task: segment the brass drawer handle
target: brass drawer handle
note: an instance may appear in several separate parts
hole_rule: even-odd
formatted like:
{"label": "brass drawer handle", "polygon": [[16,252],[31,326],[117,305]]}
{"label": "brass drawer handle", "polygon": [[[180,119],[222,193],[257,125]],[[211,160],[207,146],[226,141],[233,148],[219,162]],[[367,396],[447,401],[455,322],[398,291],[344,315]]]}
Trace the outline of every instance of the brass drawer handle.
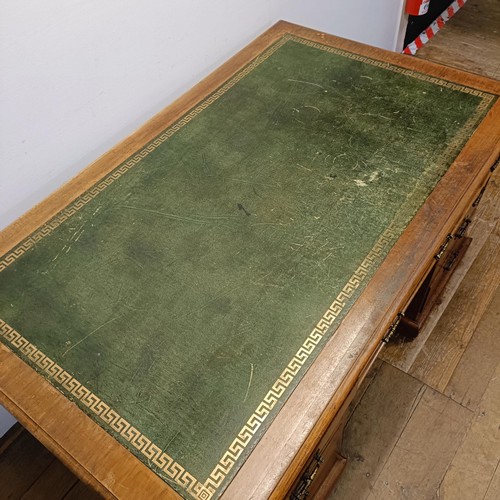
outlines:
{"label": "brass drawer handle", "polygon": [[471,219],[467,218],[465,218],[455,234],[455,237],[458,238],[462,238],[464,235],[468,227],[472,221]]}
{"label": "brass drawer handle", "polygon": [[404,312],[399,312],[396,317],[390,326],[387,332],[387,333],[382,340],[383,343],[388,343],[395,333],[399,324],[401,320],[405,315]]}
{"label": "brass drawer handle", "polygon": [[452,234],[448,234],[445,241],[441,246],[438,252],[434,257],[435,259],[439,261],[445,252],[450,242],[454,237]]}
{"label": "brass drawer handle", "polygon": [[309,495],[308,489],[318,472],[320,466],[323,461],[323,459],[318,449],[315,454],[312,462],[308,469],[304,473],[301,478],[299,483],[296,488],[293,492],[290,497],[291,500],[302,500],[306,499]]}

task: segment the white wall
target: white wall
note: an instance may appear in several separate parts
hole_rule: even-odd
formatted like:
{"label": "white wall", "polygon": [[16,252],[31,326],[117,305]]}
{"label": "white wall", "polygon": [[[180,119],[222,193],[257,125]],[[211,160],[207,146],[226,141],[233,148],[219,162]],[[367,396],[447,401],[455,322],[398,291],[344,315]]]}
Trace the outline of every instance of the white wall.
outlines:
{"label": "white wall", "polygon": [[12,425],[16,422],[14,418],[1,406],[0,407],[0,437],[4,435]]}
{"label": "white wall", "polygon": [[127,135],[280,18],[390,49],[396,48],[404,0],[304,0],[182,0],[53,0],[47,2],[25,0],[18,2],[0,2],[0,229],[6,226]]}
{"label": "white wall", "polygon": [[406,0],[298,0],[289,3],[286,9],[286,20],[331,33],[336,35],[394,51],[401,51],[408,17],[403,13]]}

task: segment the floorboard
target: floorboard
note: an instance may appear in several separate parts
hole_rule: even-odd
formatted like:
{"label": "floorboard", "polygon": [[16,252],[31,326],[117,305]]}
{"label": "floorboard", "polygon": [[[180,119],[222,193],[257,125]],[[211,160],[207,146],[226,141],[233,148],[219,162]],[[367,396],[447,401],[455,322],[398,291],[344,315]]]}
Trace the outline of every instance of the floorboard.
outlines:
{"label": "floorboard", "polygon": [[16,500],[22,497],[31,487],[50,465],[56,459],[42,445],[31,436],[28,432],[24,431],[0,456],[0,485],[2,486],[1,493],[2,499],[11,499]]}
{"label": "floorboard", "polygon": [[488,491],[500,459],[500,431],[499,427],[500,417],[500,362],[495,371],[476,411],[470,428],[453,459],[439,489],[439,498],[448,499],[474,500],[484,498]]}
{"label": "floorboard", "polygon": [[492,299],[494,294],[500,283],[500,254],[498,250],[500,243],[500,237],[493,232],[489,237],[484,246],[452,300],[412,365],[408,373],[439,391],[444,392],[482,317]]}
{"label": "floorboard", "polygon": [[496,0],[469,0],[465,5],[445,26],[441,31],[417,52],[418,57],[497,79],[500,79],[500,30],[499,26],[500,12],[500,2]]}
{"label": "floorboard", "polygon": [[468,426],[473,416],[473,412],[465,408],[431,388],[427,387],[400,437],[392,450],[388,459],[383,469],[367,499],[372,500],[413,499],[417,500],[434,498],[436,492],[460,443],[467,431]]}
{"label": "floorboard", "polygon": [[405,427],[414,409],[418,405],[424,389],[423,384],[412,377],[402,373],[397,369],[386,363],[381,363],[377,369],[373,370],[369,385],[349,421],[344,434],[343,453],[349,460],[349,464],[337,483],[330,498],[350,498],[363,499],[368,495],[377,479],[391,451]]}
{"label": "floorboard", "polygon": [[[369,384],[351,416],[344,434],[344,453],[350,460],[331,496],[330,500],[443,500],[498,500],[500,496],[500,225],[500,168],[493,176],[469,230],[473,243],[447,287],[441,301],[432,313],[421,334],[415,341],[389,345],[381,354],[382,364],[378,364]],[[500,79],[500,1],[484,0],[480,6],[477,1],[469,0],[465,7],[416,56]]]}
{"label": "floorboard", "polygon": [[9,439],[8,446],[1,447],[0,460],[0,500],[102,500],[102,497],[83,483],[32,436],[23,429],[21,433],[13,432],[14,439]]}
{"label": "floorboard", "polygon": [[444,392],[448,396],[460,404],[472,410],[476,409],[500,361],[499,327],[500,323],[500,287],[498,287],[488,309],[483,316],[472,338],[454,372]]}
{"label": "floorboard", "polygon": [[499,461],[493,477],[489,484],[488,489],[484,498],[484,500],[498,500],[500,497],[500,461]]}
{"label": "floorboard", "polygon": [[59,498],[63,498],[78,481],[74,474],[67,469],[60,461],[54,460],[39,478],[33,484],[30,488],[21,498],[21,500],[50,500]]}

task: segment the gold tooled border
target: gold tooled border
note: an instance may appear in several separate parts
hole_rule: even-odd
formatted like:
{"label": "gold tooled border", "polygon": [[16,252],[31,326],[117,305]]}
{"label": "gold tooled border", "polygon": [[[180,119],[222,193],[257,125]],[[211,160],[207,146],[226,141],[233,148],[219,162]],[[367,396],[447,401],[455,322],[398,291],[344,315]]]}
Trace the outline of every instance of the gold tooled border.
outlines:
{"label": "gold tooled border", "polygon": [[48,379],[61,387],[91,411],[104,423],[128,442],[159,469],[154,471],[167,481],[171,480],[181,486],[196,499],[210,500],[256,432],[264,421],[335,320],[383,252],[395,240],[391,226],[382,235],[304,342],[270,390],[229,447],[204,484],[198,480],[155,444],[96,395],[4,321],[0,318],[0,336],[43,372]]}
{"label": "gold tooled border", "polygon": [[104,423],[128,442],[148,460],[166,474],[166,478],[161,474],[162,478],[172,480],[184,488],[195,498],[206,499],[211,498],[213,491],[206,490],[201,482],[189,473],[172,458],[115,411],[95,394],[78,381],[74,377],[36,347],[4,321],[0,319],[0,337],[4,338],[8,343],[27,358],[30,362],[41,370],[49,380],[63,389],[86,407]]}
{"label": "gold tooled border", "polygon": [[[155,472],[167,482],[174,481],[196,499],[209,500],[220,486],[257,431],[261,426],[323,337],[333,324],[382,254],[385,248],[390,247],[397,236],[392,223],[384,232],[317,324],[228,448],[206,481],[203,484],[97,396],[0,318],[0,336],[46,374],[47,378],[59,385],[78,400],[152,463],[156,466]],[[69,205],[0,260],[0,273],[22,255],[101,193],[107,187],[138,163],[210,105],[290,40],[315,48],[455,90],[481,97],[482,101],[464,126],[440,156],[440,160],[448,159],[472,132],[479,118],[492,102],[494,96],[484,92],[356,54],[291,35],[284,36],[177,122],[162,133],[138,153],[125,162]],[[408,203],[418,190],[418,184],[408,199]]]}
{"label": "gold tooled border", "polygon": [[[396,216],[343,288],[340,293],[314,328],[257,408],[240,431],[206,481],[205,485],[215,488],[219,487],[238,459],[251,439],[303,365],[332,325],[356,290],[369,273],[385,247],[391,247],[398,235],[397,226],[407,224],[409,220],[396,222]],[[493,96],[486,94],[484,100],[480,103],[475,112],[435,161],[439,162],[449,160],[461,145],[465,136],[469,136],[480,118],[491,103]],[[407,199],[401,206],[400,213],[405,212],[404,207],[413,207],[413,200],[421,195],[430,173],[428,168],[422,174],[420,178],[415,184]],[[307,45],[323,47],[307,40]],[[332,52],[345,54],[335,48]],[[355,56],[354,54],[344,53],[350,56]],[[333,48],[327,46],[325,50]]]}
{"label": "gold tooled border", "polygon": [[[0,261],[0,273],[39,241],[50,234],[65,221],[95,198],[105,189],[142,160],[215,101],[268,58],[287,42],[292,41],[361,62],[425,81],[448,88],[477,96],[483,99],[474,116],[482,113],[490,104],[495,96],[475,89],[403,68],[389,63],[380,61],[308,40],[287,33],[279,40],[228,81],[215,92],[152,141],[144,148],[71,203],[54,217],[4,256]],[[457,144],[462,141],[464,136],[473,128],[473,124],[466,129],[465,126],[455,138]]]}

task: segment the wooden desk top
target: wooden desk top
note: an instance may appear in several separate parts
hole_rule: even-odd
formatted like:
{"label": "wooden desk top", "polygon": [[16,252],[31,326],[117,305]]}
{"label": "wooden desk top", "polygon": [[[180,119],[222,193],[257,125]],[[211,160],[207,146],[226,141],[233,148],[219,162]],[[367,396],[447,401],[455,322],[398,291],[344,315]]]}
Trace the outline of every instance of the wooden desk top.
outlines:
{"label": "wooden desk top", "polygon": [[0,233],[0,401],[35,435],[106,496],[148,498],[182,495],[195,498],[238,497],[238,493],[260,498],[285,491],[397,314],[423,277],[430,260],[482,183],[500,151],[499,83],[347,41],[281,22],[36,208]]}

